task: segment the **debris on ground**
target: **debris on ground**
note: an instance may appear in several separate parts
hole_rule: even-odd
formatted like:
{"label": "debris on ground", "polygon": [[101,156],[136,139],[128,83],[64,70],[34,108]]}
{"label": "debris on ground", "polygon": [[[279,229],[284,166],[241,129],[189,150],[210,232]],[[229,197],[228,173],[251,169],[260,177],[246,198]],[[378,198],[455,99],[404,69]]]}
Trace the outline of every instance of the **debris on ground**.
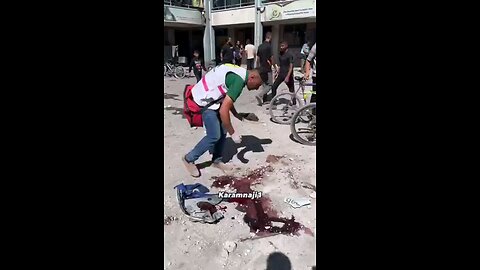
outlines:
{"label": "debris on ground", "polygon": [[295,180],[295,178],[292,171],[289,169],[285,172],[287,173],[287,177],[288,177],[290,181],[289,180],[291,188],[296,189],[300,188],[299,187],[299,182]]}
{"label": "debris on ground", "polygon": [[215,223],[223,218],[223,214],[219,212],[215,206],[219,204],[223,200],[216,194],[212,194],[206,193],[210,190],[201,184],[198,183],[189,185],[185,185],[182,183],[174,187],[177,192],[177,201],[182,211],[190,220],[198,222],[211,223]]}
{"label": "debris on ground", "polygon": [[164,225],[170,225],[175,219],[175,217],[171,216],[167,216],[165,217],[164,218]]}
{"label": "debris on ground", "polygon": [[316,186],[305,182],[302,182],[300,183],[302,187],[313,190],[314,191],[316,191]]}
{"label": "debris on ground", "polygon": [[231,253],[236,249],[237,245],[235,242],[231,241],[226,241],[224,244],[224,248],[228,253],[229,254]]}
{"label": "debris on ground", "polygon": [[253,113],[249,113],[244,116],[243,117],[247,120],[251,121],[255,121],[255,122],[259,121],[259,118]]}
{"label": "debris on ground", "polygon": [[260,235],[256,236],[258,235],[256,235],[245,238],[240,239],[240,242],[243,242],[249,240],[253,240],[269,237],[281,234],[279,233],[270,233],[272,234]]}
{"label": "debris on ground", "polygon": [[278,247],[273,244],[273,242],[269,241],[268,242],[271,246],[275,248],[275,250],[278,250]]}
{"label": "debris on ground", "polygon": [[274,163],[278,162],[282,157],[283,159],[283,156],[269,155],[268,155],[266,159],[266,162],[269,163]]}
{"label": "debris on ground", "polygon": [[311,204],[310,199],[306,198],[285,198],[284,201],[285,202],[294,208],[299,208],[303,206],[306,206]]}

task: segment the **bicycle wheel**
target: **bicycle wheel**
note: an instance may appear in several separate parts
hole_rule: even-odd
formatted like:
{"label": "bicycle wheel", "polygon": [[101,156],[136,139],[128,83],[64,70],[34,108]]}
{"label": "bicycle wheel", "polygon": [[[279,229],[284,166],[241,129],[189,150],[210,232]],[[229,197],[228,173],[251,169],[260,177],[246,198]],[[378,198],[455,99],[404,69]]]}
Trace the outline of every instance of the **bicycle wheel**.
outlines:
{"label": "bicycle wheel", "polygon": [[185,71],[183,67],[175,67],[175,71],[174,73],[176,78],[177,78],[181,79],[185,77]]}
{"label": "bicycle wheel", "polygon": [[281,93],[275,96],[271,101],[269,107],[270,115],[273,122],[281,124],[290,124],[293,116],[297,110],[298,110],[302,103],[300,99],[293,93]]}
{"label": "bicycle wheel", "polygon": [[[295,114],[291,123],[291,132],[295,140],[302,144],[309,145],[316,145],[316,115],[313,113],[316,113],[316,103],[311,103],[299,109]],[[305,121],[306,118],[310,121]]]}

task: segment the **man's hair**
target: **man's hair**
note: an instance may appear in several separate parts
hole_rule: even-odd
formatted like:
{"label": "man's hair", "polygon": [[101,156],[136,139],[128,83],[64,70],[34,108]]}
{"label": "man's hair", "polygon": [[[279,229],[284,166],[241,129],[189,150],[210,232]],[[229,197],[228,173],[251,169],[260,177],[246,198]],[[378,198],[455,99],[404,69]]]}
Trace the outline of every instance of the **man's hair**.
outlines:
{"label": "man's hair", "polygon": [[265,38],[266,39],[271,39],[272,37],[272,36],[271,32],[267,32]]}
{"label": "man's hair", "polygon": [[193,50],[195,51],[192,53],[196,54],[194,53],[200,54],[198,50]]}
{"label": "man's hair", "polygon": [[250,43],[250,39],[246,39],[246,44],[249,44]]}
{"label": "man's hair", "polygon": [[257,68],[253,69],[252,69],[248,71],[250,77],[251,72],[252,73],[256,73],[260,74],[259,69]]}
{"label": "man's hair", "polygon": [[283,41],[279,44],[283,45],[282,44],[286,46],[287,48],[288,46],[288,42],[287,41]]}

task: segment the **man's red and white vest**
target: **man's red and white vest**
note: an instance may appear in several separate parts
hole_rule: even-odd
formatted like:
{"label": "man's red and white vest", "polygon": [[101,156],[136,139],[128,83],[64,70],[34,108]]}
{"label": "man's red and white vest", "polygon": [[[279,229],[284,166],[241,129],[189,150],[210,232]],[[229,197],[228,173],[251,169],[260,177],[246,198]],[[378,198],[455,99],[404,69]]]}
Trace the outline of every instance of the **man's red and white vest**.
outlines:
{"label": "man's red and white vest", "polygon": [[[192,92],[193,98],[196,103],[200,106],[205,106],[212,100],[216,100],[228,92],[228,89],[225,82],[227,73],[232,72],[238,75],[245,80],[247,70],[238,66],[231,64],[224,64],[214,68],[203,76],[203,78],[193,87]],[[213,104],[209,109],[215,110],[219,108],[221,104]]]}

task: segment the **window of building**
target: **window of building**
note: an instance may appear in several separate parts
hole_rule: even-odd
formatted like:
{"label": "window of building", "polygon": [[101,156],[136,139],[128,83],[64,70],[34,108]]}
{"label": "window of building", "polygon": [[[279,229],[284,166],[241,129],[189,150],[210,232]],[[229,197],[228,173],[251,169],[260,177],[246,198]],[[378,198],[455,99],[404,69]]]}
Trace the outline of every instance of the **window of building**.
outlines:
{"label": "window of building", "polygon": [[181,6],[191,8],[198,8],[203,9],[204,7],[204,1],[206,0],[164,0],[164,5],[177,6]]}
{"label": "window of building", "polygon": [[254,5],[255,0],[213,0],[213,5],[212,10],[224,9],[240,7],[250,6]]}

